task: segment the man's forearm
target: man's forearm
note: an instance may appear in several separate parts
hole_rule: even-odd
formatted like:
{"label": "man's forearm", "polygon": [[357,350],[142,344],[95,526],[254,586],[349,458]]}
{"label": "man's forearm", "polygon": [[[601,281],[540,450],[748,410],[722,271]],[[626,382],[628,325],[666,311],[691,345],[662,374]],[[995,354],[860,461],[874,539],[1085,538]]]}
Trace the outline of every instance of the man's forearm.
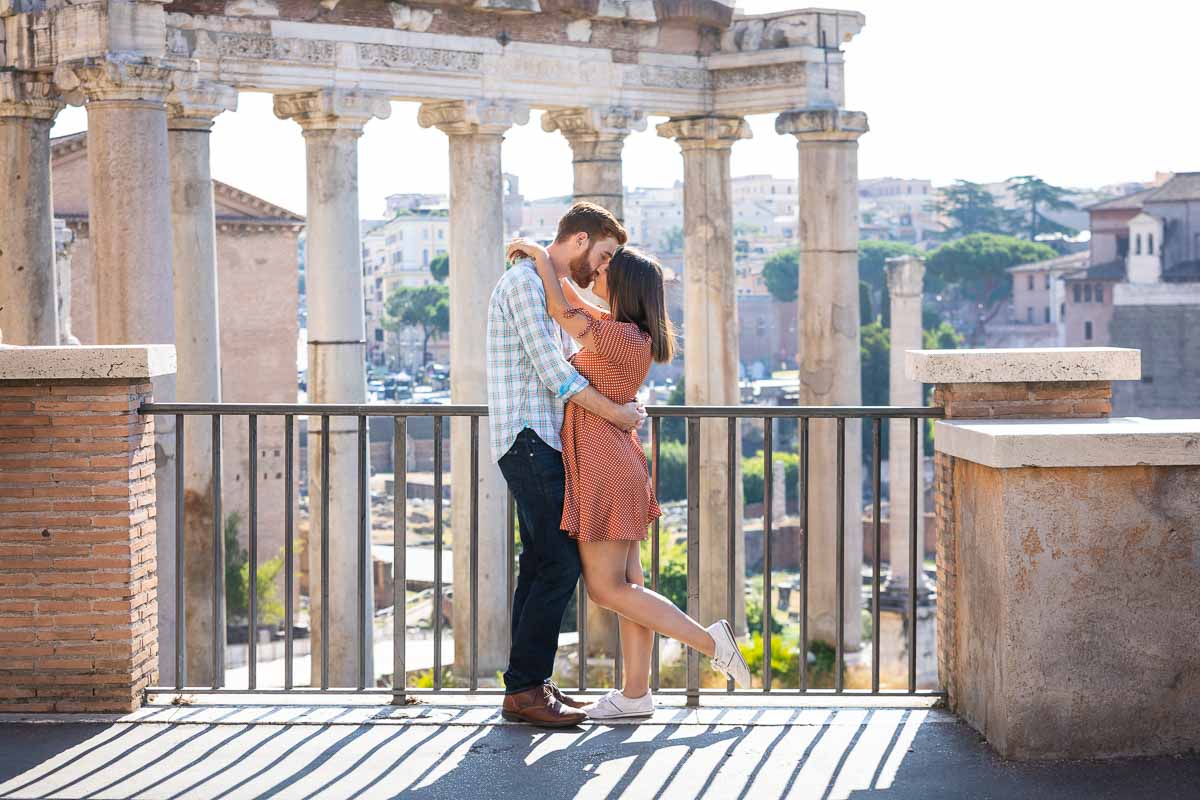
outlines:
{"label": "man's forearm", "polygon": [[620,427],[620,417],[623,407],[611,401],[596,389],[590,385],[571,397],[569,401],[574,403]]}

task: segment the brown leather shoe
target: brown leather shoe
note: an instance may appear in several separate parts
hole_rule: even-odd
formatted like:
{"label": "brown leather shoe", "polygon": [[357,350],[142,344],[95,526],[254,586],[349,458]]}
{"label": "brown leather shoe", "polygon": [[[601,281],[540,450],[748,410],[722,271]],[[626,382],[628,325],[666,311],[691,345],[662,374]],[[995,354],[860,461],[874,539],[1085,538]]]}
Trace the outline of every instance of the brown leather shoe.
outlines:
{"label": "brown leather shoe", "polygon": [[547,681],[547,685],[555,699],[556,699],[564,706],[575,709],[581,709],[589,703],[587,702],[574,699],[563,693],[559,687],[552,681]]}
{"label": "brown leather shoe", "polygon": [[548,685],[540,685],[515,694],[505,695],[501,715],[506,720],[524,722],[541,727],[552,728],[573,727],[586,719],[586,714],[578,711],[569,711],[558,701]]}

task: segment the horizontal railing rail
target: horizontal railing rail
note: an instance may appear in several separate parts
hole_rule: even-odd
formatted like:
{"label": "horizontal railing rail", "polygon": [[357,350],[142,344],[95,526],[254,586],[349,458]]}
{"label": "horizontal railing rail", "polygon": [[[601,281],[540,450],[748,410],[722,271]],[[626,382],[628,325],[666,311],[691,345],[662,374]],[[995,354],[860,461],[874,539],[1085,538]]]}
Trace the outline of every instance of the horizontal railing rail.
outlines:
{"label": "horizontal railing rail", "polygon": [[[485,405],[381,404],[200,403],[143,403],[140,414],[175,416],[177,487],[184,484],[185,417],[208,417],[210,421],[213,483],[213,582],[211,595],[213,626],[211,686],[188,686],[185,611],[183,490],[176,491],[175,525],[175,686],[152,686],[147,692],[230,693],[328,692],[390,695],[397,704],[410,695],[503,692],[478,686],[478,646],[479,426],[488,409]],[[650,470],[655,489],[661,488],[660,451],[663,419],[682,418],[686,427],[687,467],[686,610],[692,617],[700,616],[700,420],[726,419],[726,454],[731,465],[738,462],[738,420],[755,419],[763,423],[763,610],[761,632],[764,654],[761,689],[701,690],[698,652],[686,647],[686,687],[662,688],[658,634],[652,649],[651,688],[663,694],[684,694],[694,706],[703,694],[883,694],[942,695],[941,690],[918,690],[916,673],[918,458],[909,458],[907,686],[903,691],[880,688],[881,454],[883,420],[908,419],[908,452],[918,453],[921,420],[945,416],[938,407],[842,406],[690,406],[650,405]],[[330,484],[328,437],[320,436],[320,531],[308,531],[319,538],[321,586],[321,647],[310,657],[322,660],[320,687],[295,686],[293,671],[295,563],[295,417],[353,417],[357,419],[358,575],[369,575],[369,500],[368,418],[393,417],[394,488],[393,499],[393,687],[376,689],[366,667],[374,632],[367,629],[374,607],[371,588],[360,579],[357,596],[357,686],[329,686],[329,506]],[[285,669],[283,687],[258,687],[256,668],[257,580],[248,580],[248,687],[225,686],[224,571],[221,464],[223,419],[246,417],[249,443],[248,544],[249,576],[258,575],[258,423],[261,416],[284,418],[284,473]],[[775,499],[771,476],[775,448],[773,422],[782,418],[799,422],[799,525],[803,540],[799,560],[799,682],[795,690],[779,690],[772,682],[772,524]],[[836,630],[834,686],[830,689],[810,687],[808,613],[809,576],[810,422],[816,418],[836,421]],[[409,418],[431,418],[433,427],[433,688],[406,687],[406,639],[407,442]],[[853,690],[845,688],[845,493],[847,420],[860,420],[871,425],[873,566],[871,592],[872,642],[871,689]],[[469,642],[469,686],[445,687],[442,680],[443,520],[444,419],[470,419]],[[579,693],[594,694],[604,691],[587,687],[586,587],[581,580],[577,592]],[[506,590],[510,620],[516,558],[513,496],[508,494],[506,520]],[[660,589],[661,519],[651,525],[650,588]],[[734,553],[739,510],[732,501],[728,505],[727,552]],[[733,568],[726,570],[729,619],[734,619],[738,576]],[[737,469],[727,469],[727,497],[736,498]],[[614,682],[620,686],[622,669],[619,634],[614,661]]]}

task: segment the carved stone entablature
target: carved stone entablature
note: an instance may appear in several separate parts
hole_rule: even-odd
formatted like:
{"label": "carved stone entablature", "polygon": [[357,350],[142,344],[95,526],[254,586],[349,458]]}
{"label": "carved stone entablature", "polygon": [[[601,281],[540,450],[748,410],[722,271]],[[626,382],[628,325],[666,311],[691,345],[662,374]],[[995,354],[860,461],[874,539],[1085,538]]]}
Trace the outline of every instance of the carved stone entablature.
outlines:
{"label": "carved stone entablature", "polygon": [[711,72],[712,87],[717,90],[786,85],[794,86],[807,84],[808,79],[806,63],[798,61],[760,65],[737,69],[718,69]]}
{"label": "carved stone entablature", "polygon": [[472,7],[477,10],[501,13],[517,13],[521,14],[538,13],[542,10],[538,0],[474,0]]}
{"label": "carved stone entablature", "polygon": [[622,139],[632,131],[644,131],[648,125],[643,111],[614,106],[601,107],[562,109],[547,111],[542,117],[542,129],[547,132],[559,131],[568,139],[578,136],[603,137]]}
{"label": "carved stone entablature", "polygon": [[52,84],[45,76],[11,71],[0,72],[0,117],[19,117],[52,121],[64,104],[57,94]]}
{"label": "carved stone entablature", "polygon": [[215,119],[221,112],[237,110],[237,92],[233,87],[195,79],[193,75],[184,80],[177,81],[177,88],[167,97],[168,109],[168,128],[176,130],[210,130]]}
{"label": "carved stone entablature", "polygon": [[859,12],[812,9],[746,17],[735,17],[730,27],[722,34],[721,49],[727,52],[744,52],[806,46],[824,47],[834,49],[847,42],[862,29],[866,18]]}
{"label": "carved stone entablature", "polygon": [[298,62],[315,65],[333,65],[336,55],[336,42],[328,40],[289,38],[277,38],[267,34],[221,33],[216,36],[217,54],[223,58],[288,62]]}
{"label": "carved stone entablature", "polygon": [[305,132],[321,130],[343,130],[360,133],[364,125],[372,118],[386,119],[390,114],[391,108],[387,97],[377,94],[346,90],[331,89],[274,96],[274,114],[281,119],[294,119]]}
{"label": "carved stone entablature", "polygon": [[855,141],[869,130],[867,115],[863,112],[853,111],[837,108],[819,108],[781,113],[776,120],[776,131],[780,134],[793,134],[801,141]]}
{"label": "carved stone entablature", "polygon": [[477,74],[481,71],[482,54],[477,52],[462,51],[384,44],[358,44],[357,49],[360,64],[370,67],[387,68],[406,68],[425,71],[454,72]]}
{"label": "carved stone entablature", "polygon": [[737,140],[752,138],[752,132],[744,118],[731,116],[711,116],[702,116],[673,118],[657,126],[656,130],[659,136],[673,139],[685,150],[694,148],[715,149],[730,148]]}
{"label": "carved stone entablature", "polygon": [[654,65],[639,65],[631,77],[643,86],[658,88],[697,89],[707,89],[711,87],[710,73],[706,70],[683,67],[673,67]]}
{"label": "carved stone entablature", "polygon": [[604,18],[618,19],[633,23],[653,24],[658,21],[654,0],[599,0],[595,17]]}
{"label": "carved stone entablature", "polygon": [[388,2],[393,22],[393,27],[398,30],[421,32],[428,30],[433,20],[433,12],[427,9],[414,8],[403,3],[395,2]]}
{"label": "carved stone entablature", "polygon": [[173,88],[174,68],[163,59],[148,57],[124,57],[113,55],[106,58],[88,58],[75,62],[60,63],[54,70],[54,81],[67,103],[74,105],[90,102],[112,100],[162,102]]}
{"label": "carved stone entablature", "polygon": [[421,105],[418,115],[418,122],[423,128],[436,127],[448,135],[469,135],[482,134],[501,135],[514,125],[524,124],[528,121],[529,109],[526,104],[507,100],[469,100],[426,103]]}

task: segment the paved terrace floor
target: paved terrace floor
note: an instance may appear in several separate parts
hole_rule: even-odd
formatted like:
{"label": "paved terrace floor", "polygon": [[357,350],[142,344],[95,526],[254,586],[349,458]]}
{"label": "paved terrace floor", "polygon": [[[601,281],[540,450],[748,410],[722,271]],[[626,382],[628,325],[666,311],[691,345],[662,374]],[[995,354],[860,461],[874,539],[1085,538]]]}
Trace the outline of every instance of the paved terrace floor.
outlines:
{"label": "paved terrace floor", "polygon": [[130,716],[0,714],[0,798],[466,798],[546,800],[553,798],[838,798],[1197,798],[1200,794],[1200,756],[1082,762],[1013,763],[1000,760],[972,729],[925,701],[864,700],[838,705],[827,700],[766,698],[752,705],[744,697],[725,705],[705,697],[706,708],[688,710],[673,698],[663,701],[652,720],[637,724],[589,725],[552,733],[500,720],[493,699],[454,706],[444,701],[395,708],[348,698],[286,699],[242,696],[197,699],[193,705],[172,706],[167,698]]}

